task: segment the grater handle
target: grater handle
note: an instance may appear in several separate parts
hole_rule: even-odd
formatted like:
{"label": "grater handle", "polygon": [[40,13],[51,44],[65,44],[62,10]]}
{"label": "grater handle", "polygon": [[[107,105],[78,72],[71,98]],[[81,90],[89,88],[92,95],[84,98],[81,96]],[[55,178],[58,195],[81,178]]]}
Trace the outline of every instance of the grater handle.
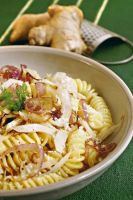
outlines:
{"label": "grater handle", "polygon": [[133,42],[132,42],[124,37],[120,36],[122,41],[128,44],[132,49],[132,53],[129,57],[122,60],[116,61],[110,61],[96,60],[99,62],[103,64],[114,65],[118,65],[127,63],[133,60]]}
{"label": "grater handle", "polygon": [[114,65],[118,64],[116,65],[127,63],[132,60],[133,60],[133,42],[132,42],[126,38],[120,35],[102,27],[94,24],[91,22],[85,19],[84,19],[81,25],[81,34],[83,39],[88,47],[88,51],[83,54],[84,56],[91,57],[91,56],[95,50],[96,50],[98,46],[108,39],[113,38],[117,38],[121,40],[123,42],[127,44],[128,44],[129,48],[130,46],[132,50],[131,56],[130,54],[129,57],[121,60],[116,61],[112,61],[96,60],[99,62],[103,64]]}

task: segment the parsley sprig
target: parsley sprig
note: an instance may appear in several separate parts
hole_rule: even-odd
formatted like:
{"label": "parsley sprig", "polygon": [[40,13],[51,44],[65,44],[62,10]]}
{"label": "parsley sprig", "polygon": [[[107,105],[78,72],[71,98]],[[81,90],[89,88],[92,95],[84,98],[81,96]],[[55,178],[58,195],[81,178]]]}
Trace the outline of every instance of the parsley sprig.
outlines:
{"label": "parsley sprig", "polygon": [[21,87],[20,85],[16,90],[16,92],[17,93],[13,94],[10,89],[3,89],[1,94],[0,97],[0,101],[3,101],[5,108],[6,106],[9,110],[14,111],[19,111],[23,109],[24,107],[24,101],[26,100],[27,92],[27,86],[24,82]]}

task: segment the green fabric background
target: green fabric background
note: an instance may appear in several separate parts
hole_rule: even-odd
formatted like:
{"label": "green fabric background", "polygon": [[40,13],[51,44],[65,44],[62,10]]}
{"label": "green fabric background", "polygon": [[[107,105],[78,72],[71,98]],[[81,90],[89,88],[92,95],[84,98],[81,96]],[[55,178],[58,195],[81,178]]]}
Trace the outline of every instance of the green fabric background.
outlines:
{"label": "green fabric background", "polygon": [[[133,200],[133,140],[126,150],[122,155],[113,165],[107,172],[91,184],[86,187],[78,192],[67,197],[62,199],[65,200],[119,200]],[[109,0],[109,3],[101,19],[99,24],[130,39],[133,42],[133,0]],[[14,18],[24,4],[25,4],[26,0],[0,0],[0,37],[6,28]],[[133,92],[133,60],[130,63],[122,65],[114,66],[107,66],[112,70],[121,77]],[[102,0],[84,0],[81,7],[84,12],[86,18],[93,21],[100,5],[102,4]],[[112,50],[103,49],[100,54],[96,54],[97,58],[101,57],[105,57],[109,59],[114,57],[120,58],[127,55],[129,53],[129,49],[126,48],[125,45],[122,45],[117,48],[118,49],[112,48]],[[36,13],[45,11],[52,2],[52,0],[35,0],[31,7],[26,12],[34,12]],[[76,0],[60,0],[59,4],[69,5],[67,4],[75,4]],[[2,45],[10,45],[8,36]]]}

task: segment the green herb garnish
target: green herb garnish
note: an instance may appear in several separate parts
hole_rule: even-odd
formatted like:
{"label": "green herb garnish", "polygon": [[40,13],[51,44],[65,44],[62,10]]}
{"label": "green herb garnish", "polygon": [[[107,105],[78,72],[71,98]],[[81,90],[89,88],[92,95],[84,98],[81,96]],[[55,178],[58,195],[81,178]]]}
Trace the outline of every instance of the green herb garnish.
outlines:
{"label": "green herb garnish", "polygon": [[25,83],[23,83],[21,87],[20,85],[16,90],[15,94],[12,93],[10,89],[3,89],[3,90],[0,96],[0,100],[3,101],[4,106],[8,108],[9,110],[14,111],[19,111],[23,109],[24,107],[24,101],[26,100],[27,92],[27,87]]}

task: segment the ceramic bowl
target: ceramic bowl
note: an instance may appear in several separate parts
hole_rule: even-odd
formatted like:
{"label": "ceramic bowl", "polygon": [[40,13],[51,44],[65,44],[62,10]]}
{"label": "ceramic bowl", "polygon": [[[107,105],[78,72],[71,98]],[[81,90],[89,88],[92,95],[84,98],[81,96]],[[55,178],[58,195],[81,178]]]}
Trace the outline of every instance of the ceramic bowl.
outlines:
{"label": "ceramic bowl", "polygon": [[121,116],[124,116],[124,120],[123,125],[120,130],[115,133],[108,138],[108,142],[116,142],[117,146],[103,161],[91,168],[73,177],[67,179],[61,182],[47,186],[37,187],[36,188],[17,191],[1,191],[0,194],[1,197],[12,197],[13,200],[17,199],[40,200],[38,199],[49,200],[55,200],[61,198],[79,190],[93,181],[99,176],[104,173],[123,152],[126,148],[131,140],[133,133],[133,99],[132,95],[130,91],[126,85],[117,75],[107,68],[93,60],[74,53],[68,53],[64,51],[50,48],[27,46],[9,46],[5,47],[0,47],[0,66],[6,65],[6,64],[19,66],[21,64],[26,64],[30,68],[37,70],[40,74],[44,75],[48,73],[54,73],[58,71],[66,72],[66,73],[74,78],[79,78],[88,81],[97,90],[99,94],[103,96],[108,104],[113,116],[113,120],[115,123],[119,122]]}

